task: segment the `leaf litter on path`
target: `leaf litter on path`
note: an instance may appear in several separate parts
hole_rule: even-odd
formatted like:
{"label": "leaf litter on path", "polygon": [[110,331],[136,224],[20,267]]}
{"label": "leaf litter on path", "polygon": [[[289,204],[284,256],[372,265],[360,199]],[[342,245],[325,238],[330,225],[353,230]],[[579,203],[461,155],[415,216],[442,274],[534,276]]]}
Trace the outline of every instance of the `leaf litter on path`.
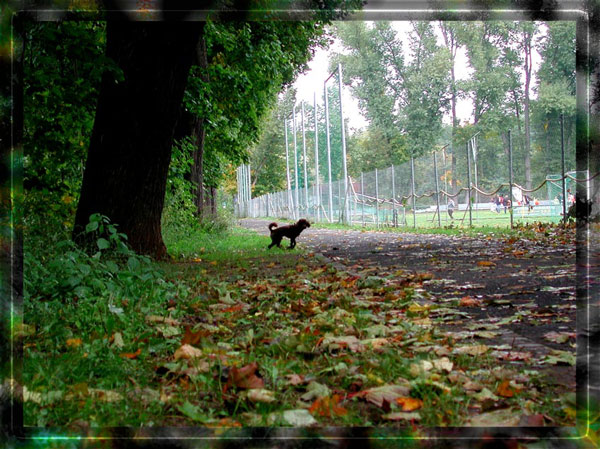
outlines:
{"label": "leaf litter on path", "polygon": [[[411,267],[402,266],[402,255],[379,250],[372,254],[379,259],[355,258],[344,272],[310,256],[286,253],[286,262],[259,261],[260,270],[213,269],[198,292],[221,290],[194,304],[194,315],[175,323],[155,318],[148,321],[152,325],[180,327],[184,321],[182,345],[195,346],[198,360],[214,360],[194,384],[186,384],[187,390],[180,390],[181,385],[165,379],[164,391],[172,393],[182,408],[186,400],[200,409],[220,410],[234,420],[250,426],[262,414],[264,422],[301,426],[356,425],[404,422],[428,426],[497,424],[516,425],[520,422],[539,422],[537,416],[548,411],[554,392],[545,397],[543,375],[530,377],[527,384],[519,383],[519,371],[537,372],[543,365],[570,365],[572,359],[562,352],[548,352],[543,356],[498,342],[508,327],[547,318],[543,309],[528,307],[537,291],[550,296],[565,292],[515,283],[515,276],[499,277],[512,283],[491,292],[487,278],[475,278],[466,282],[452,273],[463,263],[479,269],[477,276],[504,275],[511,260],[541,251],[536,245],[522,246],[517,239],[511,252],[487,251],[473,261],[456,263],[447,274],[443,271],[447,265],[438,263]],[[572,337],[568,331],[546,332],[546,341],[563,345]],[[493,369],[506,364],[516,371],[508,377],[498,378]],[[572,421],[558,410],[551,419],[568,425]],[[407,243],[405,250],[418,255],[421,243]],[[533,412],[520,410],[519,401],[532,401]],[[353,245],[338,246],[340,261]],[[469,244],[482,250],[491,246],[471,239]],[[530,272],[545,282],[558,281],[543,279],[541,267]],[[202,327],[190,327],[187,323],[196,321],[203,316]],[[428,252],[435,252],[435,241],[430,239]],[[520,272],[521,268],[508,268],[509,273]],[[208,328],[221,330],[217,332],[199,332]],[[383,256],[394,264],[380,263]],[[466,247],[454,254],[463,255]]]}

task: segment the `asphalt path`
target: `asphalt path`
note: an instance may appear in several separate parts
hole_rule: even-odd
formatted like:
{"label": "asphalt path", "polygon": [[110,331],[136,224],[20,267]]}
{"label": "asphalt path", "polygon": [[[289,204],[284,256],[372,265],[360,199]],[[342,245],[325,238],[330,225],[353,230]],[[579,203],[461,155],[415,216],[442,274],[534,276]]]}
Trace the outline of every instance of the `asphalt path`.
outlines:
{"label": "asphalt path", "polygon": [[[575,245],[571,243],[484,237],[473,237],[387,232],[366,232],[359,230],[335,230],[310,227],[297,239],[298,245],[323,256],[339,269],[362,276],[421,275],[425,279],[417,292],[421,302],[445,305],[461,301],[472,306],[456,308],[460,311],[459,319],[449,320],[443,329],[459,334],[480,325],[482,330],[488,325],[501,324],[501,331],[493,343],[509,345],[515,351],[528,351],[539,357],[550,353],[552,349],[575,352],[576,312],[576,280]],[[268,221],[253,219],[240,220],[240,225],[264,235],[268,235]],[[567,385],[575,385],[575,367],[561,367],[553,372]],[[565,341],[553,341],[548,335],[553,332],[571,336]]]}

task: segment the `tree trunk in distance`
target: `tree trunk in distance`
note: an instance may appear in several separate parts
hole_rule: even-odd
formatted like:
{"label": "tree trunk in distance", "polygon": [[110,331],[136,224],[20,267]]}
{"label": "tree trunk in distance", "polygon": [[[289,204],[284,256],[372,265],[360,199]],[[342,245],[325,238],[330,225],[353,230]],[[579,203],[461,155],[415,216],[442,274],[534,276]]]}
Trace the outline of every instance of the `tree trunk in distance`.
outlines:
{"label": "tree trunk in distance", "polygon": [[81,242],[84,238],[81,234],[92,213],[104,214],[119,225],[119,231],[127,234],[129,244],[137,252],[159,258],[167,256],[161,233],[161,218],[175,125],[179,115],[186,81],[203,24],[198,22],[131,22],[123,20],[107,22],[107,56],[113,59],[123,72],[123,80],[117,81],[112,73],[105,73],[102,80],[96,114],[73,232],[74,239]]}
{"label": "tree trunk in distance", "polygon": [[[196,208],[197,218],[201,221],[205,215],[204,204],[204,184],[203,161],[204,149],[206,133],[205,123],[203,118],[195,117],[195,121],[193,134],[195,147],[193,155],[193,164],[191,168],[191,180],[194,185],[194,190],[193,195]],[[203,70],[202,80],[208,83],[209,79],[207,72],[208,66],[206,48],[206,41],[202,36],[197,44],[196,59],[195,63]]]}

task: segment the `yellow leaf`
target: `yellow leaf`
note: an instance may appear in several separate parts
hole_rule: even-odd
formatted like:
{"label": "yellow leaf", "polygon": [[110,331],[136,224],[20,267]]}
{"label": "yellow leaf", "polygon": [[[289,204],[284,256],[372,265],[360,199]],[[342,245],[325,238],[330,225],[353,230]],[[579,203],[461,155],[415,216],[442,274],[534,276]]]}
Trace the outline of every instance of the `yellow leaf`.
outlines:
{"label": "yellow leaf", "polygon": [[66,345],[69,347],[78,347],[82,344],[82,340],[79,338],[70,338],[66,340]]}
{"label": "yellow leaf", "polygon": [[419,399],[410,397],[401,397],[396,399],[397,404],[399,404],[404,412],[408,412],[419,409],[423,406],[423,401]]}

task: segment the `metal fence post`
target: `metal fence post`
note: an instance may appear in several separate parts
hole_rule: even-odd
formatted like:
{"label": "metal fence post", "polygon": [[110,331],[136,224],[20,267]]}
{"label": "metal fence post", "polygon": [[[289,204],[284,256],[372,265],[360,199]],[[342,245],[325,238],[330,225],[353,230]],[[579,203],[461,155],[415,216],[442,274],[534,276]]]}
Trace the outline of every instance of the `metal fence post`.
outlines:
{"label": "metal fence post", "polygon": [[511,203],[509,212],[510,214],[510,228],[513,229],[513,213],[514,209],[513,186],[513,174],[512,151],[512,143],[511,130],[508,130],[508,142],[509,148],[508,146],[509,160],[509,198]]}
{"label": "metal fence post", "polygon": [[436,157],[436,153],[435,151],[433,152],[434,168],[435,185],[436,191],[436,198],[438,222],[438,227],[442,227],[441,226],[440,207],[439,194],[440,193],[438,179],[437,162]]}
{"label": "metal fence post", "polygon": [[562,195],[563,199],[562,204],[563,216],[563,220],[566,220],[567,216],[567,208],[566,203],[567,205],[566,182],[565,156],[564,139],[564,117],[562,113],[560,114],[561,136],[561,164],[562,186]]}
{"label": "metal fence post", "polygon": [[319,176],[319,169],[318,146],[318,131],[317,108],[316,92],[315,90],[313,99],[314,101],[314,134],[315,156],[315,216],[316,221],[320,221],[320,203],[321,199],[320,195]]}
{"label": "metal fence post", "polygon": [[295,104],[293,107],[293,131],[294,153],[295,180],[295,192],[294,217],[295,219],[299,218],[299,188],[298,171],[297,148],[297,136],[295,108]]}
{"label": "metal fence post", "polygon": [[291,181],[290,177],[289,158],[288,138],[287,129],[287,120],[284,119],[284,128],[285,142],[286,164],[286,169],[287,191],[287,195],[288,209],[291,210],[292,208],[292,204]]}
{"label": "metal fence post", "polygon": [[305,206],[308,215],[308,183],[307,160],[306,149],[305,126],[305,113],[304,102],[302,102],[301,105],[302,132],[303,159],[303,171],[304,169],[303,178],[304,190],[305,202]]}
{"label": "metal fence post", "polygon": [[395,189],[395,173],[394,166],[392,163],[391,168],[391,172],[392,194],[392,218],[393,226],[397,228],[397,217],[395,203],[396,194]]}
{"label": "metal fence post", "polygon": [[361,192],[362,200],[361,205],[362,225],[365,226],[364,204],[365,203],[364,184],[364,176],[362,171],[361,174]]}
{"label": "metal fence post", "polygon": [[411,175],[412,193],[413,225],[414,228],[416,228],[416,198],[414,170],[414,157],[411,156]]}
{"label": "metal fence post", "polygon": [[345,131],[343,109],[342,86],[342,67],[340,62],[338,65],[338,78],[340,109],[341,128],[342,158],[343,165],[344,187],[344,223],[350,223],[349,210],[348,180],[347,166],[346,155],[346,146]]}
{"label": "metal fence post", "polygon": [[472,215],[471,192],[471,171],[470,166],[471,162],[470,160],[469,145],[470,141],[466,141],[467,160],[467,164],[468,186],[468,191],[467,189],[468,197],[469,219],[469,226],[472,227]]}
{"label": "metal fence post", "polygon": [[331,159],[330,137],[329,120],[329,116],[328,103],[326,82],[325,80],[324,87],[324,98],[325,110],[326,130],[327,152],[328,171],[329,189],[329,222],[332,223],[333,221],[333,193],[332,182]]}
{"label": "metal fence post", "polygon": [[378,171],[376,167],[375,172],[375,187],[376,207],[376,227],[379,228],[379,200],[378,179]]}

